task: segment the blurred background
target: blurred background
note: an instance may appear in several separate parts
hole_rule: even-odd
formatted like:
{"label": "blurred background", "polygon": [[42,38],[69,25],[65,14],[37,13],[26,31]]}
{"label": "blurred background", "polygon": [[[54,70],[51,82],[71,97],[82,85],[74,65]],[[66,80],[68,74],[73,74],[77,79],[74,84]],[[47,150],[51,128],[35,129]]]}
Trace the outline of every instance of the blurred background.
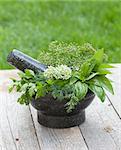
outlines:
{"label": "blurred background", "polygon": [[56,40],[61,41],[83,43],[88,42],[92,44],[95,48],[104,48],[109,57],[109,62],[121,63],[121,1],[116,0],[112,1],[100,1],[102,0],[88,1],[84,0],[80,1],[36,1],[37,0],[29,1],[19,1],[0,1],[0,69],[5,69],[12,68],[6,63],[6,58],[9,52],[10,51],[15,48],[24,52],[32,57],[37,58],[39,53],[42,49],[47,49],[49,42]]}

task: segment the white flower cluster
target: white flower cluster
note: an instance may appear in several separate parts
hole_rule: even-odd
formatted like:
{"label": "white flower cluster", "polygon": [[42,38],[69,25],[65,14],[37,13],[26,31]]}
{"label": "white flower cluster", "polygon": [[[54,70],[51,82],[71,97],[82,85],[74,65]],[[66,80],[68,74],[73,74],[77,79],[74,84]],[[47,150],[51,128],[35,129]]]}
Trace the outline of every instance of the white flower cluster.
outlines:
{"label": "white flower cluster", "polygon": [[45,70],[44,75],[46,78],[50,78],[61,79],[66,80],[70,78],[72,74],[72,70],[68,67],[65,65],[61,65],[57,67],[50,66]]}

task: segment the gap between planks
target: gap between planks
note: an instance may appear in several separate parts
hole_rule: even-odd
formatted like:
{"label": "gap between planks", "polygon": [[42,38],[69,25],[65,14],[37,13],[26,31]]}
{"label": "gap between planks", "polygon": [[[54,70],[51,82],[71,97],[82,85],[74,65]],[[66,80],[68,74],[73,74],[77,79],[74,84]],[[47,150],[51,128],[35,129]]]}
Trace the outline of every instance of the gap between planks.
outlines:
{"label": "gap between planks", "polygon": [[112,65],[116,68],[110,69],[112,73],[113,74],[107,76],[114,82],[112,82],[114,89],[114,95],[113,95],[108,92],[107,91],[108,98],[112,105],[115,111],[121,120],[121,64],[114,64]]}
{"label": "gap between planks", "polygon": [[31,111],[37,133],[37,134],[41,147],[42,150],[73,150],[88,150],[88,147],[85,142],[78,126],[66,129],[54,129],[45,127],[40,125],[37,121],[37,114],[35,109],[31,106],[30,107]]}
{"label": "gap between planks", "polygon": [[[6,141],[10,141],[12,138],[8,132],[5,134],[2,133],[2,137],[1,141],[3,142],[1,145],[5,148],[6,146],[6,150],[9,148],[9,150],[25,150],[29,148],[29,150],[35,150],[33,149],[39,150],[40,148],[43,150],[72,150],[70,149],[77,150],[88,150],[78,127],[67,129],[51,129],[43,127],[42,126],[38,124],[36,116],[36,110],[33,109],[32,113],[31,114],[30,111],[28,107],[22,106],[16,103],[17,97],[20,96],[16,93],[8,94],[6,90],[7,90],[7,88],[10,83],[9,77],[13,77],[12,76],[16,77],[16,71],[12,70],[14,71],[8,71],[2,72],[2,74],[0,84],[2,84],[1,88],[2,92],[0,93],[1,99],[0,97],[0,102],[4,103],[4,105],[2,105],[4,109],[8,109],[7,113],[5,111],[4,115],[2,111],[1,111],[0,115],[2,115],[1,123],[2,125],[2,130],[5,131],[4,125],[3,122],[3,118],[6,118],[6,113],[8,116],[10,121],[11,130],[13,135],[13,139],[11,142],[11,146],[10,148],[9,144],[4,141],[4,138],[9,137],[10,139]],[[28,137],[30,139],[25,140],[26,138],[24,137]],[[7,120],[8,119],[6,119],[5,124],[7,125]],[[15,142],[16,146],[13,145],[13,142]],[[10,130],[9,126],[6,127]],[[15,141],[16,137],[18,141]],[[25,129],[27,129],[27,133],[26,131]]]}
{"label": "gap between planks", "polygon": [[16,100],[19,95],[15,93],[13,94],[9,94],[6,92],[0,92],[0,144],[2,148],[2,150],[29,150],[40,150],[35,134],[35,132],[31,118],[30,112],[28,107],[24,106],[21,107],[20,105],[16,103]]}
{"label": "gap between planks", "polygon": [[97,97],[96,97],[92,104],[86,111],[87,115],[87,119],[85,123],[79,126],[86,140],[87,145],[88,145],[90,150],[105,150],[109,149],[114,150],[120,150],[121,148],[121,122],[119,118],[115,112],[112,106],[108,100],[106,100],[104,104],[101,104],[101,103]]}
{"label": "gap between planks", "polygon": [[[104,150],[111,149],[115,150],[119,150],[121,146],[121,134],[120,136],[121,130],[120,131],[121,125],[120,121],[119,123],[119,118],[117,118],[117,115],[114,110],[110,104],[111,103],[107,100],[105,104],[100,104],[96,99],[92,104],[86,111],[87,115],[87,119],[85,123],[80,126],[80,131],[82,135],[77,132],[78,128],[79,127],[72,128],[67,131],[67,129],[62,130],[45,128],[38,124],[36,118],[36,112],[33,108],[29,108],[32,110],[32,114],[33,120],[35,127],[39,143],[40,143],[42,150],[49,148],[46,150],[57,149],[58,148],[62,150],[71,148],[77,144],[77,146],[75,150],[80,150],[80,147],[85,150],[85,149],[94,150]],[[16,71],[9,71],[10,75],[7,76],[7,78],[11,75],[12,76],[14,76]],[[77,137],[83,141],[82,144],[79,140],[79,142],[75,141],[76,136]],[[74,139],[67,139],[72,136],[73,136],[74,133]],[[7,70],[5,74],[3,72],[4,76],[7,72],[7,75],[8,73]],[[2,88],[6,90],[6,87]],[[71,132],[71,136],[69,133],[67,132]],[[49,144],[48,146],[45,144]],[[113,99],[110,100],[113,101]],[[75,143],[75,145],[72,144]]]}

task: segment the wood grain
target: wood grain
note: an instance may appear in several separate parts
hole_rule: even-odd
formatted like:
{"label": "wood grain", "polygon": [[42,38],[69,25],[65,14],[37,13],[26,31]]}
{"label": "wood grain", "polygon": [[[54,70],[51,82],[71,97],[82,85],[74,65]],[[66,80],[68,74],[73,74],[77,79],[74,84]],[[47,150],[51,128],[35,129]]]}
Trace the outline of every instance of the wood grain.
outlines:
{"label": "wood grain", "polygon": [[113,86],[114,84],[115,95],[111,95],[107,91],[108,99],[102,104],[97,97],[95,99],[90,107],[86,111],[86,122],[79,126],[67,129],[52,129],[41,126],[37,121],[36,110],[32,106],[28,107],[24,106],[20,106],[16,101],[19,95],[19,94],[15,93],[9,94],[7,91],[8,85],[12,82],[8,79],[11,77],[15,77],[18,78],[17,75],[18,70],[12,70],[0,71],[0,150],[59,150],[116,150],[121,150],[121,91],[121,64],[116,64],[117,68],[112,69],[110,70],[114,73],[108,77],[114,81]]}
{"label": "wood grain", "polygon": [[108,96],[110,101],[112,104],[117,114],[118,114],[121,120],[121,65],[119,64],[115,64],[114,66],[116,67],[114,69],[110,69],[112,73],[113,74],[109,75],[109,78],[114,82],[112,82],[114,89],[114,93],[116,94],[113,95],[108,92],[107,93]]}
{"label": "wood grain", "polygon": [[42,126],[37,122],[37,118],[36,111],[32,106],[31,109],[31,110],[33,118],[35,125],[36,131],[37,129],[37,134],[39,141],[42,150],[73,150],[71,149],[76,150],[87,150],[87,147],[82,136],[78,127],[76,127],[65,129],[52,129]]}
{"label": "wood grain", "polygon": [[102,104],[98,98],[96,97],[93,102],[92,105],[90,105],[86,111],[87,117],[86,122],[82,125],[80,125],[80,128],[90,150],[97,150],[98,147],[98,150],[108,150],[106,149],[115,150],[120,150],[121,146],[121,121],[116,113],[108,99]]}
{"label": "wood grain", "polygon": [[30,112],[29,107],[21,106],[16,102],[17,99],[19,95],[16,93],[9,94],[7,91],[7,87],[9,84],[9,78],[12,74],[12,76],[16,76],[16,71],[4,71],[6,72],[1,71],[0,74],[0,88],[1,86],[0,93],[0,149],[3,150],[40,150],[40,149],[35,132],[35,128],[34,128]]}

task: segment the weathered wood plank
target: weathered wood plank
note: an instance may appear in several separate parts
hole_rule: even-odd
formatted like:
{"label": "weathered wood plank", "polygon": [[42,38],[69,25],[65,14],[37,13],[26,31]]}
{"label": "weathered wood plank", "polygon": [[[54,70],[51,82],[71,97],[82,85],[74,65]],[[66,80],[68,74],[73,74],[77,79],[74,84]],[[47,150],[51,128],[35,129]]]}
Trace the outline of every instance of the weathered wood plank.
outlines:
{"label": "weathered wood plank", "polygon": [[114,82],[112,82],[114,89],[114,93],[116,94],[113,95],[108,92],[107,93],[108,96],[112,104],[115,109],[115,110],[121,119],[121,64],[115,64],[114,66],[117,68],[110,69],[112,73],[113,74],[109,75],[109,78]]}
{"label": "weathered wood plank", "polygon": [[[12,148],[13,148],[13,144],[15,143],[15,149],[17,148],[24,150],[31,146],[32,147],[28,149],[30,150],[34,150],[34,149],[38,150],[39,148],[38,143],[37,145],[35,137],[36,138],[34,133],[35,131],[31,122],[30,112],[29,111],[27,107],[21,106],[14,101],[18,98],[18,94],[14,93],[15,94],[8,94],[6,91],[7,88],[10,82],[9,77],[16,77],[17,70],[13,70],[9,71],[1,71],[0,73],[2,82],[1,80],[0,83],[2,84],[1,88],[2,92],[0,95],[0,96],[5,97],[4,104],[6,106],[5,108],[9,110],[3,114],[0,114],[4,117],[6,115],[8,116],[12,133],[12,135],[14,136],[10,137],[10,141],[13,137],[12,143],[13,141]],[[40,126],[37,121],[36,116],[36,110],[33,109],[35,108],[31,108],[35,125],[37,132],[38,139],[40,144],[41,144],[41,149],[44,150],[60,150],[58,149],[65,150],[63,149],[68,150],[74,149],[77,150],[87,150],[87,147],[85,143],[78,127],[73,128],[69,129],[59,130],[50,129]],[[20,141],[14,141],[16,137]],[[8,135],[3,135],[4,137],[8,137]],[[10,146],[6,144],[5,144],[5,146]],[[3,119],[0,121],[3,122]],[[29,141],[28,139],[27,137],[29,137]],[[4,145],[2,144],[0,143],[0,145]],[[0,99],[4,99],[2,98],[0,98]],[[3,100],[0,101],[3,102]],[[13,149],[11,149],[11,150],[15,150]],[[7,123],[7,118],[6,121]],[[31,144],[30,146],[28,145]]]}
{"label": "weathered wood plank", "polygon": [[14,140],[13,138],[13,134],[12,136],[10,125],[6,115],[6,111],[4,107],[5,100],[3,104],[3,101],[1,99],[1,93],[0,95],[0,146],[2,150],[8,150],[8,149],[12,150],[16,150],[15,138]]}
{"label": "weathered wood plank", "polygon": [[[119,83],[121,83],[121,72],[116,67],[113,72],[116,74],[111,75],[110,78],[115,82],[114,86],[115,90],[117,88],[116,92],[114,96],[108,95],[110,99],[110,103],[107,99],[105,103],[101,104],[97,97],[92,104],[87,110],[87,119],[85,123],[80,126],[80,128],[82,135],[80,134],[79,129],[78,127],[67,129],[62,130],[58,129],[50,129],[42,126],[38,124],[36,117],[36,111],[35,109],[31,107],[32,116],[34,121],[34,123],[37,133],[37,137],[42,150],[49,150],[53,149],[58,150],[62,150],[66,149],[69,150],[73,149],[78,150],[88,150],[86,149],[93,150],[108,150],[106,149],[120,150],[121,148],[121,122],[118,115],[117,116],[116,111],[120,114],[120,101],[121,88]],[[8,103],[8,100],[9,99],[5,98],[5,106],[7,105],[8,106],[4,108],[9,108],[9,112],[11,112],[12,110],[13,117],[11,120],[11,115],[7,112],[8,115],[7,115],[10,120],[8,121],[7,117],[0,119],[0,148],[1,150],[5,150],[7,149],[11,150],[21,149],[20,145],[25,141],[17,141],[14,139],[20,135],[18,131],[20,131],[21,133],[21,130],[17,130],[17,129],[21,129],[21,127],[26,127],[26,129],[31,129],[32,128],[27,126],[31,119],[29,115],[29,118],[27,114],[27,112],[30,116],[29,111],[28,108],[23,108],[23,106],[19,106],[19,104],[14,110],[14,106],[16,102],[14,101],[13,100],[17,99],[16,94],[12,94],[14,95],[10,96],[9,101],[10,102],[10,99],[13,99],[11,103]],[[11,81],[7,78],[15,76],[16,78],[16,72],[18,71],[12,70],[8,71],[0,71],[0,76],[2,76],[1,81],[0,79],[0,84],[4,85],[0,88],[0,89],[6,96],[6,88],[10,82]],[[21,124],[15,122],[16,119],[17,121],[18,122],[22,120],[20,118],[19,121],[17,119],[22,117],[23,118]],[[23,129],[22,134],[24,137],[26,137],[27,136],[30,131],[27,131],[28,133],[24,136],[23,132],[27,132]],[[30,136],[32,140],[34,135],[36,143],[37,141],[35,134],[30,135]],[[0,110],[0,115],[1,117],[1,112],[5,114],[6,114],[6,110],[2,109],[4,110]],[[0,107],[3,102],[3,100],[1,104],[1,97],[0,99]],[[27,125],[24,125],[22,122],[26,122]],[[34,144],[38,147],[37,148],[33,147],[36,149],[40,147],[38,145]],[[25,146],[21,150],[27,149]],[[5,131],[4,126],[5,122],[6,123],[5,127],[6,129]],[[9,139],[4,139],[2,135],[6,138],[8,138]],[[18,112],[16,116],[14,112]],[[21,144],[17,144],[15,143],[20,142]],[[117,64],[118,68],[121,66]],[[21,111],[23,111],[22,115],[21,116]],[[33,140],[31,141],[30,139],[30,143],[34,141]],[[9,125],[10,123],[11,127],[10,129]],[[84,138],[86,142],[86,144],[85,145]],[[10,147],[6,147],[10,145],[12,146]],[[17,107],[21,107],[19,108],[17,110]],[[27,119],[29,121],[24,121]],[[11,130],[12,132],[14,134],[11,134]],[[4,94],[2,97],[5,97]],[[7,102],[8,104],[6,104],[6,100]],[[2,121],[2,125],[1,127],[1,123]],[[29,125],[32,126],[33,129],[33,125]],[[28,142],[27,145],[29,145]],[[115,108],[116,110],[113,109]]]}
{"label": "weathered wood plank", "polygon": [[35,128],[34,128],[30,112],[29,107],[21,106],[16,102],[17,98],[19,95],[15,93],[11,94],[10,95],[7,91],[7,87],[9,83],[9,76],[16,76],[16,71],[5,72],[1,71],[0,72],[0,149],[3,150],[40,150],[39,144],[35,133]]}
{"label": "weathered wood plank", "polygon": [[67,129],[52,129],[41,126],[37,121],[37,118],[36,111],[31,105],[31,110],[33,118],[37,132],[37,135],[41,146],[41,150],[87,150],[87,147],[82,136],[78,127],[75,127]]}
{"label": "weathered wood plank", "polygon": [[81,130],[83,135],[84,136],[90,150],[108,150],[106,149],[115,150],[120,150],[121,146],[121,122],[119,118],[115,112],[112,106],[108,100],[108,99],[102,104],[96,96],[91,106],[86,110],[87,115],[87,119],[85,123],[82,125],[80,127]]}

